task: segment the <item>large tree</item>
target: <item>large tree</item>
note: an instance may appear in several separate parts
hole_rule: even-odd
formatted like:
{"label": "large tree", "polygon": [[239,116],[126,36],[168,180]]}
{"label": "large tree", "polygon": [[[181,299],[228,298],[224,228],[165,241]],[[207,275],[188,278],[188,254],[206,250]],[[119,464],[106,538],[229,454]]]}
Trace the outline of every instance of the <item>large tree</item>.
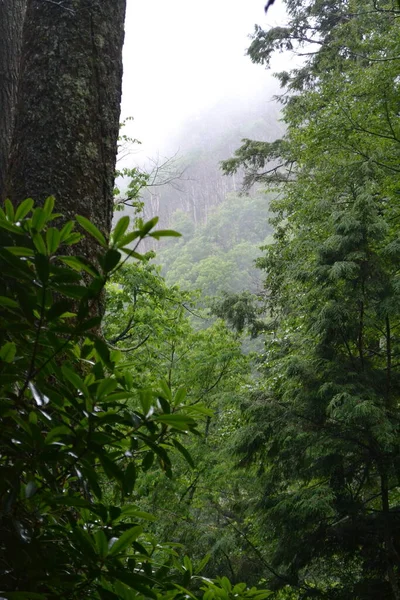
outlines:
{"label": "large tree", "polygon": [[61,3],[44,0],[29,0],[24,24],[19,92],[15,113],[15,123],[6,188],[7,194],[15,204],[27,197],[32,197],[41,204],[49,194],[56,197],[57,207],[68,219],[78,212],[93,220],[104,233],[109,234],[112,219],[114,174],[119,124],[122,71],[122,48],[124,33],[125,0],[65,0]]}
{"label": "large tree", "polygon": [[9,154],[13,126],[18,82],[22,33],[26,4],[26,0],[0,0],[0,7],[0,200],[5,194],[5,179]]}

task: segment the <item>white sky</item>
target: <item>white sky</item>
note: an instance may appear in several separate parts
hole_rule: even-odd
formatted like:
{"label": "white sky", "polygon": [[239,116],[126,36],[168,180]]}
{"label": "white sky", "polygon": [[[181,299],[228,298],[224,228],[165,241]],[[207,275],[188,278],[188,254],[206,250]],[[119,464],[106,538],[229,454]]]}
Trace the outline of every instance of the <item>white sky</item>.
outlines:
{"label": "white sky", "polygon": [[134,119],[125,132],[143,141],[145,153],[155,154],[169,136],[185,118],[215,103],[225,97],[245,97],[259,90],[270,76],[261,66],[253,65],[244,52],[250,42],[248,35],[253,32],[255,23],[265,26],[282,23],[284,19],[284,8],[279,0],[270,9],[267,17],[264,15],[264,0],[204,0],[197,2],[190,0],[128,0],[124,54],[124,76],[123,85],[122,118],[133,115]]}

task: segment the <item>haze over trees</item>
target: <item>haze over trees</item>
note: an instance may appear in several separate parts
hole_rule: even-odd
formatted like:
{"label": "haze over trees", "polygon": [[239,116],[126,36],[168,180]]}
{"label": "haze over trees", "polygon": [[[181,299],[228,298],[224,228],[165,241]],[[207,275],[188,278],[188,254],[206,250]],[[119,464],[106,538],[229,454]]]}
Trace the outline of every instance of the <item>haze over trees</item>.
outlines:
{"label": "haze over trees", "polygon": [[[266,29],[256,26],[248,52],[250,60],[268,68],[273,55],[289,49],[300,57],[297,68],[280,73],[282,124],[276,124],[277,107],[256,100],[244,110],[216,111],[210,128],[205,114],[183,129],[177,168],[184,175],[170,186],[150,186],[148,176],[138,167],[125,172],[131,179],[126,198],[132,221],[123,215],[110,235],[119,107],[124,3],[28,1],[23,35],[14,18],[4,22],[15,61],[6,61],[10,76],[0,84],[0,97],[15,98],[15,75],[19,77],[18,102],[8,100],[0,158],[9,165],[2,184],[10,196],[0,213],[0,503],[0,596],[10,600],[97,599],[251,599],[400,600],[399,396],[400,392],[399,172],[400,7],[385,0],[348,2],[287,0],[287,25]],[[156,229],[158,211],[164,229]]]}

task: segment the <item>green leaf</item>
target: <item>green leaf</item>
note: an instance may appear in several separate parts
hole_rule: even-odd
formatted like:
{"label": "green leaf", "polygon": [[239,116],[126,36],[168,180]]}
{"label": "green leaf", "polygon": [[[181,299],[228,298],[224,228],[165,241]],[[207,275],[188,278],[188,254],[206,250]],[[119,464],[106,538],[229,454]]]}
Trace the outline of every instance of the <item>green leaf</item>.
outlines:
{"label": "green leaf", "polygon": [[245,583],[237,583],[232,590],[232,594],[241,594],[245,591],[247,586],[246,585]]}
{"label": "green leaf", "polygon": [[[114,589],[119,593],[118,600],[139,600],[137,590],[135,590],[120,581],[116,580],[114,585]],[[140,598],[141,600],[144,599],[141,593]]]}
{"label": "green leaf", "polygon": [[85,396],[89,395],[88,389],[78,374],[74,371],[63,365],[61,369],[65,378],[72,384],[74,388],[82,392]]}
{"label": "green leaf", "polygon": [[121,239],[119,241],[118,247],[122,247],[127,245],[139,237],[140,237],[140,232],[138,231],[134,231],[127,234]]}
{"label": "green leaf", "polygon": [[110,556],[114,556],[122,552],[128,548],[141,534],[144,529],[140,526],[134,526],[123,533],[113,544],[110,549],[109,554]]}
{"label": "green leaf", "polygon": [[72,232],[68,237],[67,235],[63,241],[63,243],[70,246],[76,244],[82,240],[84,236],[77,232]]}
{"label": "green leaf", "polygon": [[7,198],[4,203],[5,211],[6,211],[6,215],[9,221],[10,221],[13,223],[15,221],[14,212],[14,208],[10,200],[10,199]]}
{"label": "green leaf", "polygon": [[193,569],[192,563],[189,557],[185,555],[183,561],[183,565],[186,570],[192,575]]}
{"label": "green leaf", "polygon": [[158,239],[162,237],[180,237],[183,235],[178,232],[173,230],[159,230],[149,234],[149,236],[154,237],[152,238]]}
{"label": "green leaf", "polygon": [[211,417],[215,416],[215,411],[209,408],[208,408],[203,404],[196,404],[198,405],[186,406],[184,410],[188,413],[194,413],[195,415],[198,414]]}
{"label": "green leaf", "polygon": [[111,249],[106,252],[106,253],[103,258],[102,256],[101,262],[102,266],[105,272],[108,273],[110,272],[118,265],[121,258],[121,254],[117,250]]}
{"label": "green leaf", "polygon": [[56,440],[61,439],[61,438],[66,436],[70,436],[72,432],[71,431],[66,425],[60,425],[51,429],[48,433],[45,439],[45,444],[50,444]]}
{"label": "green leaf", "polygon": [[174,406],[179,406],[185,399],[187,395],[187,392],[185,387],[180,387],[177,391],[174,398],[173,402]]}
{"label": "green leaf", "polygon": [[46,243],[49,256],[53,254],[57,251],[60,244],[61,239],[60,232],[55,228],[52,227],[47,229],[46,234]]}
{"label": "green leaf", "polygon": [[52,213],[54,209],[55,204],[55,200],[54,196],[50,196],[46,198],[44,205],[43,210],[46,216],[46,220],[48,220]]}
{"label": "green leaf", "polygon": [[[196,596],[194,595],[188,590],[184,587],[176,583],[174,583],[174,587],[178,590],[182,592],[183,596],[183,598],[190,598],[193,600],[198,600],[199,596]],[[203,600],[205,600],[205,596],[203,594]]]}
{"label": "green leaf", "polygon": [[68,238],[72,231],[74,227],[74,222],[72,221],[68,221],[62,228],[60,232],[60,243],[64,242],[66,238]]}
{"label": "green leaf", "polygon": [[169,402],[163,397],[160,395],[158,395],[158,402],[161,407],[163,413],[170,414],[171,412],[171,406]]}
{"label": "green leaf", "polygon": [[76,219],[82,228],[95,238],[99,243],[102,247],[107,248],[107,243],[105,237],[95,225],[85,217],[76,214]]}
{"label": "green leaf", "polygon": [[47,217],[46,213],[41,207],[37,207],[33,212],[33,214],[31,220],[31,228],[35,230],[37,233],[41,231],[46,223]]}
{"label": "green leaf", "polygon": [[94,342],[95,348],[99,356],[106,366],[112,368],[112,365],[110,357],[110,351],[106,343],[101,339],[97,337]]}
{"label": "green leaf", "polygon": [[110,360],[115,364],[116,364],[120,363],[123,359],[123,354],[120,350],[116,349],[112,349],[110,353]]}
{"label": "green leaf", "polygon": [[108,553],[108,541],[106,536],[103,530],[98,530],[100,531],[95,532],[94,537],[97,550],[100,557],[105,558],[107,557]]}
{"label": "green leaf", "polygon": [[[267,598],[269,598],[274,595],[274,592],[273,592],[269,590],[256,590],[251,596],[255,600],[264,600]],[[248,596],[249,595],[250,596],[250,592],[253,590],[249,590]]]}
{"label": "green leaf", "polygon": [[118,595],[101,586],[97,586],[97,590],[101,600],[121,600],[120,595]]}
{"label": "green leaf", "polygon": [[195,573],[198,574],[203,570],[210,560],[211,556],[211,554],[206,554],[201,560],[199,564],[197,566],[195,570]]}
{"label": "green leaf", "polygon": [[75,539],[74,541],[83,555],[85,556],[85,559],[93,560],[97,556],[95,552],[94,544],[91,536],[85,530],[78,526],[75,526],[72,531],[73,535]]}
{"label": "green leaf", "polygon": [[63,266],[55,266],[53,261],[52,263],[51,270],[52,278],[52,282],[56,285],[61,285],[70,284],[81,283],[82,279],[79,273],[74,270],[67,268]]}
{"label": "green leaf", "polygon": [[15,357],[16,353],[16,344],[13,342],[7,342],[1,347],[0,352],[0,359],[7,363],[12,363]]}
{"label": "green leaf", "polygon": [[105,473],[109,479],[114,479],[118,481],[123,485],[124,479],[124,474],[122,470],[118,466],[115,461],[111,460],[101,448],[101,451],[97,452],[97,455],[103,468]]}
{"label": "green leaf", "polygon": [[196,425],[196,421],[192,418],[188,416],[181,414],[164,414],[162,415],[157,415],[152,418],[155,421],[160,422],[180,430],[187,430],[191,426]]}
{"label": "green leaf", "polygon": [[41,282],[45,284],[48,280],[50,271],[50,265],[48,257],[42,254],[36,254],[35,259],[35,263],[36,271]]}
{"label": "green leaf", "polygon": [[124,476],[123,485],[123,489],[125,494],[129,494],[133,491],[136,481],[137,476],[135,463],[133,462],[134,461],[130,462],[125,472]]}
{"label": "green leaf", "polygon": [[192,468],[195,468],[195,465],[191,456],[187,449],[175,439],[174,438],[173,443],[176,448],[184,457],[188,463]]}
{"label": "green leaf", "polygon": [[166,399],[167,399],[171,404],[173,399],[172,397],[172,393],[170,388],[166,380],[161,380],[159,384],[165,398]]}
{"label": "green leaf", "polygon": [[157,224],[159,219],[158,217],[154,217],[154,218],[145,223],[140,229],[140,237],[145,237],[153,227]]}
{"label": "green leaf", "polygon": [[153,581],[135,572],[133,573],[126,571],[114,571],[110,572],[113,581],[120,581],[139,592],[146,598],[151,598],[154,600],[158,600],[159,596],[149,587],[149,584],[153,584]]}
{"label": "green leaf", "polygon": [[80,300],[86,296],[87,296],[87,288],[83,286],[75,285],[65,285],[61,284],[56,286],[57,291],[63,295],[67,296],[67,297],[75,299]]}
{"label": "green leaf", "polygon": [[32,239],[35,246],[39,253],[46,255],[47,251],[45,243],[40,233],[36,233],[32,235]]}
{"label": "green leaf", "polygon": [[26,486],[25,489],[25,496],[28,500],[29,499],[36,493],[37,489],[38,489],[36,485],[33,481],[29,481]]}
{"label": "green leaf", "polygon": [[143,519],[154,522],[158,519],[153,515],[147,512],[141,510],[131,505],[126,505],[122,507],[121,512],[120,518],[127,517],[134,517]]}
{"label": "green leaf", "polygon": [[5,296],[0,296],[0,306],[3,306],[11,308],[17,308],[19,307],[18,303],[14,300]]}
{"label": "green leaf", "polygon": [[102,600],[121,600],[121,596],[118,594],[114,594],[114,592],[111,592],[105,588],[101,586],[97,586],[97,590],[101,599]]}
{"label": "green leaf", "polygon": [[118,243],[124,235],[128,227],[130,222],[130,218],[128,216],[124,216],[118,221],[112,233],[112,237],[114,245],[118,244]]}
{"label": "green leaf", "polygon": [[134,251],[132,249],[124,247],[120,247],[120,250],[126,253],[129,257],[134,258],[139,261],[144,261],[145,259],[144,255]]}
{"label": "green leaf", "polygon": [[153,395],[151,391],[149,390],[141,390],[139,396],[140,402],[144,415],[146,416],[148,415],[153,404]]}
{"label": "green leaf", "polygon": [[154,443],[148,438],[146,438],[146,444],[152,449],[154,453],[158,455],[162,469],[163,469],[168,477],[171,477],[171,462],[169,456],[164,447],[159,444]]}
{"label": "green leaf", "polygon": [[29,248],[16,246],[6,246],[5,248],[12,254],[15,256],[30,257],[34,256],[35,254],[34,250]]}
{"label": "green leaf", "polygon": [[219,582],[222,588],[229,593],[231,592],[232,588],[231,584],[228,578],[224,576],[220,579],[219,578]]}
{"label": "green leaf", "polygon": [[34,205],[34,202],[32,198],[27,198],[18,206],[16,211],[15,214],[15,221],[17,222],[23,219],[32,209]]}
{"label": "green leaf", "polygon": [[96,391],[96,395],[98,399],[101,399],[106,396],[110,394],[115,390],[118,385],[118,383],[116,379],[110,378],[106,378],[108,379],[103,379],[99,384]]}
{"label": "green leaf", "polygon": [[7,230],[12,232],[13,233],[21,235],[24,235],[24,231],[19,227],[15,225],[14,225],[7,220],[0,220],[0,227]]}
{"label": "green leaf", "polygon": [[142,469],[145,471],[149,470],[153,464],[154,460],[154,452],[150,451],[146,453],[142,461]]}
{"label": "green leaf", "polygon": [[89,263],[80,258],[76,256],[66,256],[58,256],[58,259],[65,264],[78,272],[84,271],[88,273],[93,276],[97,276],[98,274],[97,270]]}
{"label": "green leaf", "polygon": [[71,300],[64,299],[52,304],[50,308],[47,312],[46,317],[47,321],[50,322],[60,317],[64,314],[72,311],[73,306]]}

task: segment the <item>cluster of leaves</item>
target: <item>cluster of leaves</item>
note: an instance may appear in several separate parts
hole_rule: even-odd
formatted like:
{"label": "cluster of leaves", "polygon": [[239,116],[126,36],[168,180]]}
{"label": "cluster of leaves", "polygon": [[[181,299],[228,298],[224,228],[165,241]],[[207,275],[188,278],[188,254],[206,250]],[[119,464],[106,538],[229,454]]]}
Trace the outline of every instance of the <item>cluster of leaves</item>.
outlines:
{"label": "cluster of leaves", "polygon": [[[138,475],[148,470],[156,460],[162,472],[172,476],[170,449],[178,449],[186,459],[190,457],[179,440],[187,432],[195,433],[200,406],[185,406],[182,390],[173,395],[167,384],[139,390],[119,351],[110,349],[101,334],[101,315],[96,314],[105,285],[127,259],[142,260],[136,246],[145,236],[159,237],[169,232],[154,231],[155,219],[128,233],[129,217],[123,217],[117,224],[109,241],[89,220],[80,216],[57,227],[54,223],[61,216],[54,212],[54,198],[48,198],[43,207],[36,207],[30,198],[15,209],[8,200],[0,214],[1,241],[0,266],[2,273],[0,296],[0,575],[0,594],[8,600],[35,600],[92,598],[102,600],[142,598],[184,598],[191,594],[183,587],[191,584],[192,577],[183,576],[174,545],[163,544],[143,526],[155,518],[132,501]],[[83,235],[74,229],[76,224],[99,243],[96,265],[78,254]],[[219,598],[224,585],[204,582],[206,598]],[[245,589],[238,598],[265,598],[260,592]]]}

